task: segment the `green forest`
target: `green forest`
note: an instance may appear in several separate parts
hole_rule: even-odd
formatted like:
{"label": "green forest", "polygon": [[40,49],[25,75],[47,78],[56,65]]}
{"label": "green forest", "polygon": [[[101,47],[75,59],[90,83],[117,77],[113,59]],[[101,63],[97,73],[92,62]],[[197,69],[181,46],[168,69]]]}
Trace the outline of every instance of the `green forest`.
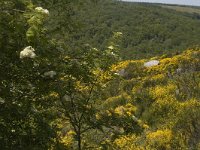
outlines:
{"label": "green forest", "polygon": [[124,2],[115,0],[0,0],[0,150],[200,150],[200,12],[200,7]]}

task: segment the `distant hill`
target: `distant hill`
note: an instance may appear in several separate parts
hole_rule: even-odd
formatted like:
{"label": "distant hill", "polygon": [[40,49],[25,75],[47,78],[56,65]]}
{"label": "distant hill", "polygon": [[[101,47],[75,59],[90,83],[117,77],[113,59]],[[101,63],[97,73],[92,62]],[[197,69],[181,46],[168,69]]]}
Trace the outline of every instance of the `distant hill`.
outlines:
{"label": "distant hill", "polygon": [[197,8],[174,6],[169,5],[151,4],[147,4],[116,1],[110,1],[104,0],[94,1],[89,0],[83,3],[78,9],[78,13],[74,14],[75,18],[81,22],[81,29],[80,33],[76,33],[73,35],[77,42],[80,44],[88,43],[95,47],[103,49],[106,45],[113,32],[119,31],[123,33],[122,43],[120,43],[121,55],[124,59],[132,59],[147,58],[158,55],[176,53],[183,50],[191,47],[195,47],[200,44],[200,15]]}
{"label": "distant hill", "polygon": [[195,14],[200,14],[200,7],[185,6],[171,5],[161,5],[161,7],[175,10],[181,12]]}

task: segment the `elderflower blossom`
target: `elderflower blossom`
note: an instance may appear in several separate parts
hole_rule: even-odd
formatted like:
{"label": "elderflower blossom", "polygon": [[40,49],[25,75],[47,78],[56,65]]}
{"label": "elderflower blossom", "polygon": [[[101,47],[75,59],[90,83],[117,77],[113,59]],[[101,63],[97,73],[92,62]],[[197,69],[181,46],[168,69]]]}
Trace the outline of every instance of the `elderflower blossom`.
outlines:
{"label": "elderflower blossom", "polygon": [[112,45],[108,47],[108,49],[113,50],[114,49],[114,45],[113,47]]}
{"label": "elderflower blossom", "polygon": [[122,34],[122,32],[117,32],[115,33],[117,36],[121,36]]}
{"label": "elderflower blossom", "polygon": [[58,74],[54,71],[47,71],[49,72],[45,72],[44,75],[45,77],[49,77],[52,78],[56,75]]}
{"label": "elderflower blossom", "polygon": [[115,53],[113,52],[111,52],[111,55],[115,56]]}
{"label": "elderflower blossom", "polygon": [[43,7],[37,7],[34,9],[38,12],[41,12],[42,14],[49,15],[49,11],[46,9],[41,8]]}
{"label": "elderflower blossom", "polygon": [[116,72],[116,73],[113,74],[119,76],[119,75],[120,74]]}
{"label": "elderflower blossom", "polygon": [[37,55],[33,52],[35,51],[34,48],[30,47],[32,46],[27,46],[27,47],[23,49],[20,53],[20,59],[27,58],[35,58],[36,56]]}
{"label": "elderflower blossom", "polygon": [[0,97],[0,104],[4,104],[5,102],[5,100],[4,99]]}

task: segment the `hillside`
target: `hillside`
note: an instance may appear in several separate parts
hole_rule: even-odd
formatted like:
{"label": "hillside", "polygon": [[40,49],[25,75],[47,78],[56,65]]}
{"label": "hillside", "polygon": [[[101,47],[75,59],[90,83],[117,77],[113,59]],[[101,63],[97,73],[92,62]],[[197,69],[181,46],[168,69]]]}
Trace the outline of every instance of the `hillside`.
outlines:
{"label": "hillside", "polygon": [[161,5],[161,7],[170,9],[175,10],[181,12],[189,13],[194,14],[200,14],[200,7],[185,6],[171,5]]}
{"label": "hillside", "polygon": [[[200,49],[191,49],[172,57],[160,57],[148,59],[123,61],[118,64],[113,66],[113,71],[118,73],[119,79],[117,79],[105,88],[107,99],[102,105],[104,109],[97,113],[99,120],[106,119],[108,126],[115,126],[113,133],[117,132],[120,136],[116,137],[109,137],[107,145],[110,142],[112,148],[126,150],[130,149],[143,150],[158,150],[162,149],[171,150],[186,149],[188,148],[197,150],[199,149],[200,129],[199,127],[200,123],[200,95],[199,91],[200,87],[200,76],[199,72],[200,54]],[[148,67],[144,64],[152,60],[156,60],[160,63]],[[114,130],[115,128],[118,132]]]}
{"label": "hillside", "polygon": [[174,10],[156,5],[142,4],[105,0],[22,0],[2,0],[0,4],[0,114],[0,149],[5,150],[200,150],[200,47],[196,46],[200,43],[200,23],[199,14],[194,14],[185,10],[181,12]]}
{"label": "hillside", "polygon": [[126,2],[104,1],[99,1],[95,2],[87,1],[77,10],[78,14],[74,16],[82,23],[82,29],[80,34],[76,35],[74,39],[81,43],[88,43],[95,47],[103,49],[107,44],[107,40],[111,37],[112,33],[118,31],[123,33],[122,43],[120,43],[121,55],[124,59],[146,58],[158,55],[165,54],[169,54],[184,50],[185,49],[190,47],[194,47],[200,43],[200,27],[200,20],[198,14],[192,14],[182,13],[178,11],[169,9],[159,5],[149,4],[143,4]]}

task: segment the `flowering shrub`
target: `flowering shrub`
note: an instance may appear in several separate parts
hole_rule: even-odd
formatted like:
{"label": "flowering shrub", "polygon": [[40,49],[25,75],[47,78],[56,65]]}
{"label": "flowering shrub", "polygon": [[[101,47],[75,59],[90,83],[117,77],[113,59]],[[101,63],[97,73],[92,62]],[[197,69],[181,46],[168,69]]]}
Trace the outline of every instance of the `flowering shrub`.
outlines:
{"label": "flowering shrub", "polygon": [[139,140],[136,135],[128,135],[126,136],[122,136],[117,139],[114,141],[112,146],[115,147],[116,147],[116,149],[131,150],[145,150],[145,148],[143,147],[137,146],[139,145],[138,142],[139,144],[138,140]]}
{"label": "flowering shrub", "polygon": [[158,130],[154,132],[151,132],[146,135],[147,141],[147,147],[154,149],[160,149],[171,150],[171,145],[170,147],[172,140],[171,142],[172,138],[172,131],[167,129],[163,130]]}
{"label": "flowering shrub", "polygon": [[46,9],[41,8],[43,7],[36,7],[34,11],[33,9],[31,13],[25,13],[25,16],[29,18],[28,19],[27,21],[29,25],[29,29],[27,30],[26,35],[28,42],[33,42],[39,40],[41,38],[40,35],[43,31],[44,32],[43,24],[45,20],[46,20],[49,15],[49,11]]}

